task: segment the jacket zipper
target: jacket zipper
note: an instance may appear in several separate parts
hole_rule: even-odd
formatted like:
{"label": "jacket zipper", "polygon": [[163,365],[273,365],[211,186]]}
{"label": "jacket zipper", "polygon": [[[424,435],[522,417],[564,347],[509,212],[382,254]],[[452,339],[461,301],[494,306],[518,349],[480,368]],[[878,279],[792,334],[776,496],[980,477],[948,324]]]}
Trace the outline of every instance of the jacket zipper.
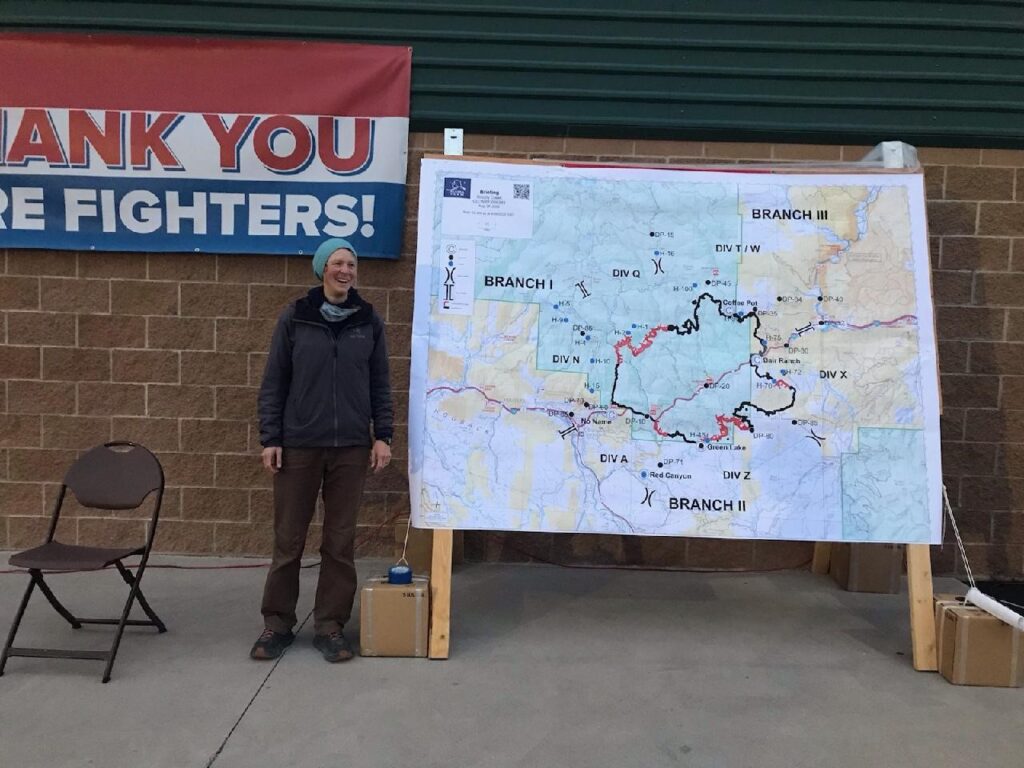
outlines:
{"label": "jacket zipper", "polygon": [[333,332],[330,328],[326,328],[320,324],[296,318],[295,322],[320,327],[333,343],[332,380],[333,422],[333,447],[339,447],[339,436],[338,432],[339,428],[338,407],[337,377],[338,363],[338,348],[341,342],[341,333],[335,339]]}
{"label": "jacket zipper", "polygon": [[333,432],[334,440],[334,447],[338,447],[338,408],[337,385],[338,349],[338,344],[340,340],[340,333],[338,338],[334,339],[333,352],[332,385],[334,426]]}

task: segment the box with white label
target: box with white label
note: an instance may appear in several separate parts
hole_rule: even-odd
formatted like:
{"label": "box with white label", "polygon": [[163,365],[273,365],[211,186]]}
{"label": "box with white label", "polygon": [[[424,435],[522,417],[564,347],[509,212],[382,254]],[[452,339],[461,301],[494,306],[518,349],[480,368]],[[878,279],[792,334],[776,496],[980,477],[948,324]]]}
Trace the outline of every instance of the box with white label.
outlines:
{"label": "box with white label", "polygon": [[428,650],[429,620],[429,586],[427,577],[413,577],[412,584],[389,584],[386,577],[369,578],[363,586],[360,599],[360,643],[362,656],[381,657],[426,657]]}

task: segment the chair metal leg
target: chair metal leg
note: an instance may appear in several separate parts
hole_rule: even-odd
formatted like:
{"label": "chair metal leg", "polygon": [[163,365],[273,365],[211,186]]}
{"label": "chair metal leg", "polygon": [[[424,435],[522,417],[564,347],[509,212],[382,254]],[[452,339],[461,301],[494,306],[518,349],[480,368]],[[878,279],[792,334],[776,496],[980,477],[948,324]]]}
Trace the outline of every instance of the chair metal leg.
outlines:
{"label": "chair metal leg", "polygon": [[10,654],[10,650],[26,609],[28,603],[32,593],[36,585],[36,580],[31,578],[15,616],[14,621],[9,631],[7,639],[0,658],[0,676],[2,676],[5,666]]}
{"label": "chair metal leg", "polygon": [[148,617],[154,624],[157,628],[159,633],[163,633],[167,631],[165,626],[162,621],[154,612],[146,600],[142,592],[140,587],[137,586],[138,578],[131,573],[120,561],[116,561],[116,565],[124,581],[131,587],[136,587],[137,591],[137,600],[140,606]]}
{"label": "chair metal leg", "polygon": [[[130,589],[120,620],[78,619],[60,603],[43,579],[42,572],[36,569],[30,569],[30,579],[10,630],[0,658],[0,676],[2,676],[8,658],[13,655],[22,656],[95,659],[107,661],[101,682],[109,682],[113,666],[125,628],[128,624],[156,626],[159,632],[166,632],[166,627],[148,604],[141,592],[140,581],[144,565],[140,565],[139,574],[134,575],[117,561],[118,569]],[[31,596],[37,585],[55,610],[76,629],[81,627],[83,623],[117,623],[116,632],[109,652],[61,651],[42,649],[14,648],[13,643]],[[151,621],[130,621],[128,617],[136,599]]]}
{"label": "chair metal leg", "polygon": [[56,611],[75,629],[80,629],[82,625],[75,616],[70,613],[60,602],[55,596],[43,579],[41,571],[34,569],[30,571],[33,578],[38,584],[41,591]]}
{"label": "chair metal leg", "polygon": [[118,624],[105,669],[102,680],[103,684],[109,682],[112,669],[119,646],[131,609],[133,603],[136,598],[138,591],[138,579],[133,579],[128,598],[125,604],[120,620]]}

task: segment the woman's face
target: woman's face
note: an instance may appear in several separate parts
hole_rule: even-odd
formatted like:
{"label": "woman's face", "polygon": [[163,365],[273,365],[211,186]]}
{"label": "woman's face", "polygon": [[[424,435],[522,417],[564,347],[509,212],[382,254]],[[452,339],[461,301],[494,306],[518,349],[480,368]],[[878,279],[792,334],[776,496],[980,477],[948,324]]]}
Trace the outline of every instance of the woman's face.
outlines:
{"label": "woman's face", "polygon": [[349,249],[338,249],[331,254],[325,266],[323,280],[323,288],[328,298],[346,296],[349,289],[355,285],[357,270],[357,261],[355,255]]}

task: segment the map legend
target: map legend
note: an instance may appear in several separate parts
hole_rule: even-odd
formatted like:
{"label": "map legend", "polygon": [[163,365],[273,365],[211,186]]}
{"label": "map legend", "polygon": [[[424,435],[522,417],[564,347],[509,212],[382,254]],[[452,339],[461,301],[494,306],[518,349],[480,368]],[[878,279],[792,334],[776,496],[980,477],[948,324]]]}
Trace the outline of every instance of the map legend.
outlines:
{"label": "map legend", "polygon": [[442,314],[459,315],[471,315],[473,310],[475,274],[475,245],[473,241],[461,240],[444,240],[441,244],[442,259],[440,266],[441,277],[438,294],[437,311]]}

